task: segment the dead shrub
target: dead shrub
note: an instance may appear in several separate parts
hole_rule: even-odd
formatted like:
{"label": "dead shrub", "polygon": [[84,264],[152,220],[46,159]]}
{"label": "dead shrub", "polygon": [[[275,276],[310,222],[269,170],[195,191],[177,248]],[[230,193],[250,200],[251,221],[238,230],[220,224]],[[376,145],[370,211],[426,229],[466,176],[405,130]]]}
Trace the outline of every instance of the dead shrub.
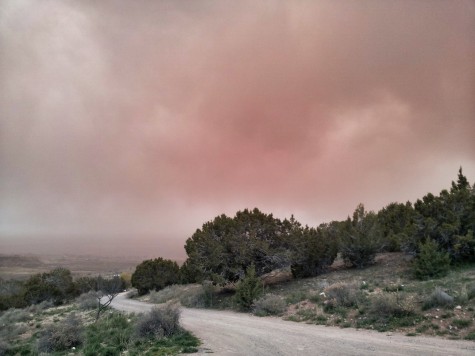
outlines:
{"label": "dead shrub", "polygon": [[169,337],[175,334],[180,330],[179,323],[179,309],[174,305],[168,305],[164,308],[154,308],[147,314],[142,317],[138,322],[136,328],[136,333],[139,338],[156,338]]}
{"label": "dead shrub", "polygon": [[37,345],[38,351],[43,352],[48,352],[63,351],[81,345],[83,338],[83,327],[79,318],[75,314],[71,314],[63,321],[57,324],[47,327],[38,340]]}
{"label": "dead shrub", "polygon": [[278,315],[282,315],[286,311],[287,307],[286,303],[283,297],[273,294],[266,294],[266,295],[257,300],[254,304],[253,313],[258,316]]}

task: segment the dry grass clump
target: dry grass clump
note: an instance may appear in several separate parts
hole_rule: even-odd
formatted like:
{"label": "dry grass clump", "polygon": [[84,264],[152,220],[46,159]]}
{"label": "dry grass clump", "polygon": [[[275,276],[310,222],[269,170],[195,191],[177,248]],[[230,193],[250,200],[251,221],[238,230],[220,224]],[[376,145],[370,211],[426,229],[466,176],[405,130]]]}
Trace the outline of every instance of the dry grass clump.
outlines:
{"label": "dry grass clump", "polygon": [[436,307],[449,307],[453,305],[454,301],[454,297],[453,297],[449,295],[441,289],[440,288],[436,288],[432,293],[426,300],[423,305],[423,309],[425,310],[430,309]]}
{"label": "dry grass clump", "polygon": [[284,298],[280,296],[273,294],[266,294],[254,303],[253,313],[258,316],[281,315],[286,311],[287,305]]}
{"label": "dry grass clump", "polygon": [[392,295],[384,294],[372,299],[368,312],[373,318],[381,320],[387,320],[393,318],[399,318],[412,315],[414,312],[413,306],[404,298],[397,295]]}
{"label": "dry grass clump", "polygon": [[13,323],[24,322],[29,321],[32,317],[32,316],[27,309],[19,309],[11,308],[1,314],[0,319],[0,326],[3,326],[8,325]]}
{"label": "dry grass clump", "polygon": [[73,313],[61,322],[50,326],[46,328],[38,340],[37,347],[40,352],[49,352],[63,351],[81,345],[83,338],[83,328],[81,320]]}
{"label": "dry grass clump", "polygon": [[9,342],[10,342],[16,339],[21,335],[28,331],[28,328],[26,324],[22,322],[18,323],[8,324],[1,324],[0,327],[0,340],[4,341],[5,342],[4,347],[6,348]]}
{"label": "dry grass clump", "polygon": [[160,304],[165,303],[171,300],[179,300],[181,296],[183,287],[179,285],[172,285],[164,288],[158,291],[150,291],[149,296],[149,301],[152,303],[156,304]]}
{"label": "dry grass clump", "polygon": [[167,305],[166,308],[153,308],[150,313],[146,315],[138,321],[136,328],[136,333],[139,338],[159,338],[172,336],[180,330],[179,323],[179,311],[176,305]]}
{"label": "dry grass clump", "polygon": [[37,304],[33,304],[27,307],[26,310],[29,313],[34,314],[39,313],[47,309],[54,307],[54,303],[50,300],[45,300],[47,301],[41,301],[43,302]]}
{"label": "dry grass clump", "polygon": [[325,294],[328,299],[326,304],[330,307],[349,307],[356,306],[360,297],[359,287],[352,283],[347,283],[340,282],[333,284],[323,290]]}
{"label": "dry grass clump", "polygon": [[180,302],[183,306],[201,308],[209,307],[214,304],[216,289],[210,282],[205,281],[202,285],[197,284],[185,285],[172,285],[158,291],[151,291],[149,294],[149,302],[157,304],[161,304],[169,302]]}
{"label": "dry grass clump", "polygon": [[89,292],[81,294],[80,296],[76,298],[76,302],[80,310],[89,310],[96,309],[98,306],[98,292],[93,291],[89,291]]}

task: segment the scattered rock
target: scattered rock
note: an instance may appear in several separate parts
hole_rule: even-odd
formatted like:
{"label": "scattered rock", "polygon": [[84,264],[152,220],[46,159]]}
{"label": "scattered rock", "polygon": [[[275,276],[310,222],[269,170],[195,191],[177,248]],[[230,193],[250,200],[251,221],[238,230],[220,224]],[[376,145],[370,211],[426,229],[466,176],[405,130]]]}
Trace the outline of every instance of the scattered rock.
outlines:
{"label": "scattered rock", "polygon": [[460,310],[463,308],[459,305],[455,307],[456,310]]}

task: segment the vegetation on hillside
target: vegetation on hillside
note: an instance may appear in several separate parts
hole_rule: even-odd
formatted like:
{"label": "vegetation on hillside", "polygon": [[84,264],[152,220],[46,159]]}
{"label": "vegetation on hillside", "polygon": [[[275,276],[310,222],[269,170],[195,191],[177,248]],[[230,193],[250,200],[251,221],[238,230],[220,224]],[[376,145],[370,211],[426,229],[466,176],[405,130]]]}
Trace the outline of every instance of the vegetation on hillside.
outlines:
{"label": "vegetation on hillside", "polygon": [[[185,247],[188,258],[181,268],[173,261],[160,258],[141,262],[129,279],[140,295],[150,292],[149,298],[159,303],[178,299],[184,306],[228,308],[252,311],[259,315],[282,315],[288,319],[320,324],[370,328],[380,330],[405,330],[412,334],[425,333],[475,339],[475,276],[473,272],[475,257],[475,184],[471,186],[460,168],[456,182],[438,195],[428,194],[414,204],[391,203],[378,212],[367,211],[362,204],[357,206],[352,216],[342,221],[334,221],[315,227],[303,226],[293,217],[281,220],[256,209],[237,212],[234,217],[220,216],[206,223],[187,240]],[[109,323],[120,325],[127,332],[118,334],[112,349],[125,340],[130,354],[145,352],[154,349],[158,341],[144,342],[135,340],[125,316],[99,317],[106,309],[100,299],[105,295],[112,297],[127,285],[124,278],[82,277],[74,280],[69,269],[57,268],[48,272],[36,274],[25,281],[0,280],[0,309],[66,305],[82,294],[77,304],[94,310],[96,324]],[[50,325],[45,329],[41,323],[30,338],[22,336],[31,351],[33,343],[38,350],[54,350],[65,352],[73,347],[82,347],[84,354],[96,347],[104,347],[104,354],[110,354],[108,343],[100,340],[84,341],[101,333],[92,325],[84,324],[72,316],[58,326]],[[166,327],[159,328],[153,319],[156,313],[137,324],[141,336],[154,334],[161,343],[173,337]],[[16,349],[15,353],[27,354],[13,336],[0,344],[0,356],[4,347]],[[398,251],[390,269],[381,265],[380,252]],[[287,282],[263,287],[263,282],[276,274],[287,275]],[[16,309],[10,309],[0,316],[11,324],[24,319],[23,314],[13,317]],[[15,335],[24,335],[25,325],[10,328]],[[71,330],[72,338],[64,337],[59,330]],[[176,320],[170,310],[168,322]],[[181,286],[176,284],[199,283]]]}
{"label": "vegetation on hillside", "polygon": [[[186,241],[185,249],[188,255],[184,268],[187,282],[209,280],[219,285],[233,284],[244,278],[246,269],[251,265],[255,265],[256,275],[261,276],[278,268],[290,267],[295,277],[300,278],[318,275],[326,270],[333,262],[339,251],[348,266],[362,268],[373,264],[376,253],[383,251],[402,251],[417,258],[414,264],[415,276],[421,279],[443,274],[422,268],[427,253],[421,253],[423,247],[435,244],[442,255],[441,266],[447,270],[449,264],[454,265],[465,262],[475,262],[475,185],[471,186],[460,168],[457,181],[452,183],[450,190],[444,190],[437,196],[429,193],[413,205],[409,202],[404,204],[391,203],[378,212],[366,211],[363,204],[358,205],[351,218],[343,221],[334,221],[314,228],[302,225],[293,218],[281,220],[256,209],[240,211],[233,217],[222,215],[205,224]],[[446,252],[449,260],[444,257]]]}
{"label": "vegetation on hillside", "polygon": [[124,280],[116,275],[107,279],[101,276],[91,277],[83,277],[73,280],[71,273],[68,269],[60,267],[47,272],[33,275],[25,281],[11,280],[4,280],[0,279],[0,310],[6,310],[10,308],[22,308],[44,302],[49,302],[55,305],[61,305],[69,302],[83,293],[94,291],[98,292],[103,296],[118,292],[124,290],[126,285]]}
{"label": "vegetation on hillside", "polygon": [[181,353],[196,352],[199,341],[192,335],[179,326],[179,314],[176,307],[170,306],[154,310],[148,314],[124,314],[117,311],[108,310],[103,317],[95,324],[95,311],[84,307],[84,297],[81,301],[57,307],[47,303],[36,304],[24,309],[11,309],[0,314],[0,355],[34,355],[43,354],[66,355],[76,354],[80,355],[109,356],[128,354],[129,355],[175,355]]}
{"label": "vegetation on hillside", "polygon": [[[475,315],[475,276],[469,271],[475,260],[475,184],[471,186],[460,168],[456,182],[452,182],[450,190],[444,190],[437,196],[430,193],[414,203],[391,203],[377,212],[367,211],[362,204],[357,206],[352,216],[343,221],[334,221],[315,228],[301,225],[295,218],[280,220],[257,209],[240,211],[233,218],[222,215],[206,223],[187,240],[185,248],[189,258],[181,268],[179,281],[183,283],[197,282],[202,284],[183,287],[171,286],[153,293],[151,298],[159,302],[174,299],[186,306],[228,308],[239,310],[253,310],[260,315],[286,315],[290,319],[332,325],[373,328],[380,330],[402,329],[412,333],[428,332],[455,337],[475,338],[475,330],[472,326]],[[368,273],[363,281],[355,277],[369,272],[376,273],[372,266],[381,252],[396,251],[398,258],[398,271],[385,271],[385,277],[375,281]],[[294,281],[261,289],[257,277],[263,278],[276,269],[294,277]],[[353,271],[343,282],[327,283],[327,279],[341,272],[324,273],[334,268],[334,261],[339,253],[342,271]],[[284,295],[280,292],[300,281],[310,284],[317,283],[312,290],[299,295],[299,288],[295,288],[296,295]],[[430,318],[443,318],[443,328]],[[446,314],[440,312],[440,308],[445,308]],[[301,302],[311,307],[301,307]],[[423,329],[414,329],[417,324]],[[450,283],[449,276],[456,282]]]}

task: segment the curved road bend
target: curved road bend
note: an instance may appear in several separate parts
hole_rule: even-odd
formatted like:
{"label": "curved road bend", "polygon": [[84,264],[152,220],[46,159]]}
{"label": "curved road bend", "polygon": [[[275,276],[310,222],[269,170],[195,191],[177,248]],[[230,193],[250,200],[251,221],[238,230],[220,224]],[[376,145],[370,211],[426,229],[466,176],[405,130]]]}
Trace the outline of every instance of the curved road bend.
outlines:
{"label": "curved road bend", "polygon": [[[215,355],[271,356],[280,355],[359,355],[363,356],[372,355],[439,355],[443,356],[454,355],[475,355],[475,342],[450,340],[427,337],[408,337],[398,334],[390,334],[364,330],[344,329],[292,322],[272,317],[257,317],[247,314],[211,310],[182,308],[180,323],[185,328],[201,339],[200,354],[211,353]],[[154,305],[149,303],[128,299],[125,292],[115,298],[111,306],[119,310],[130,312],[145,312],[151,309]]]}

